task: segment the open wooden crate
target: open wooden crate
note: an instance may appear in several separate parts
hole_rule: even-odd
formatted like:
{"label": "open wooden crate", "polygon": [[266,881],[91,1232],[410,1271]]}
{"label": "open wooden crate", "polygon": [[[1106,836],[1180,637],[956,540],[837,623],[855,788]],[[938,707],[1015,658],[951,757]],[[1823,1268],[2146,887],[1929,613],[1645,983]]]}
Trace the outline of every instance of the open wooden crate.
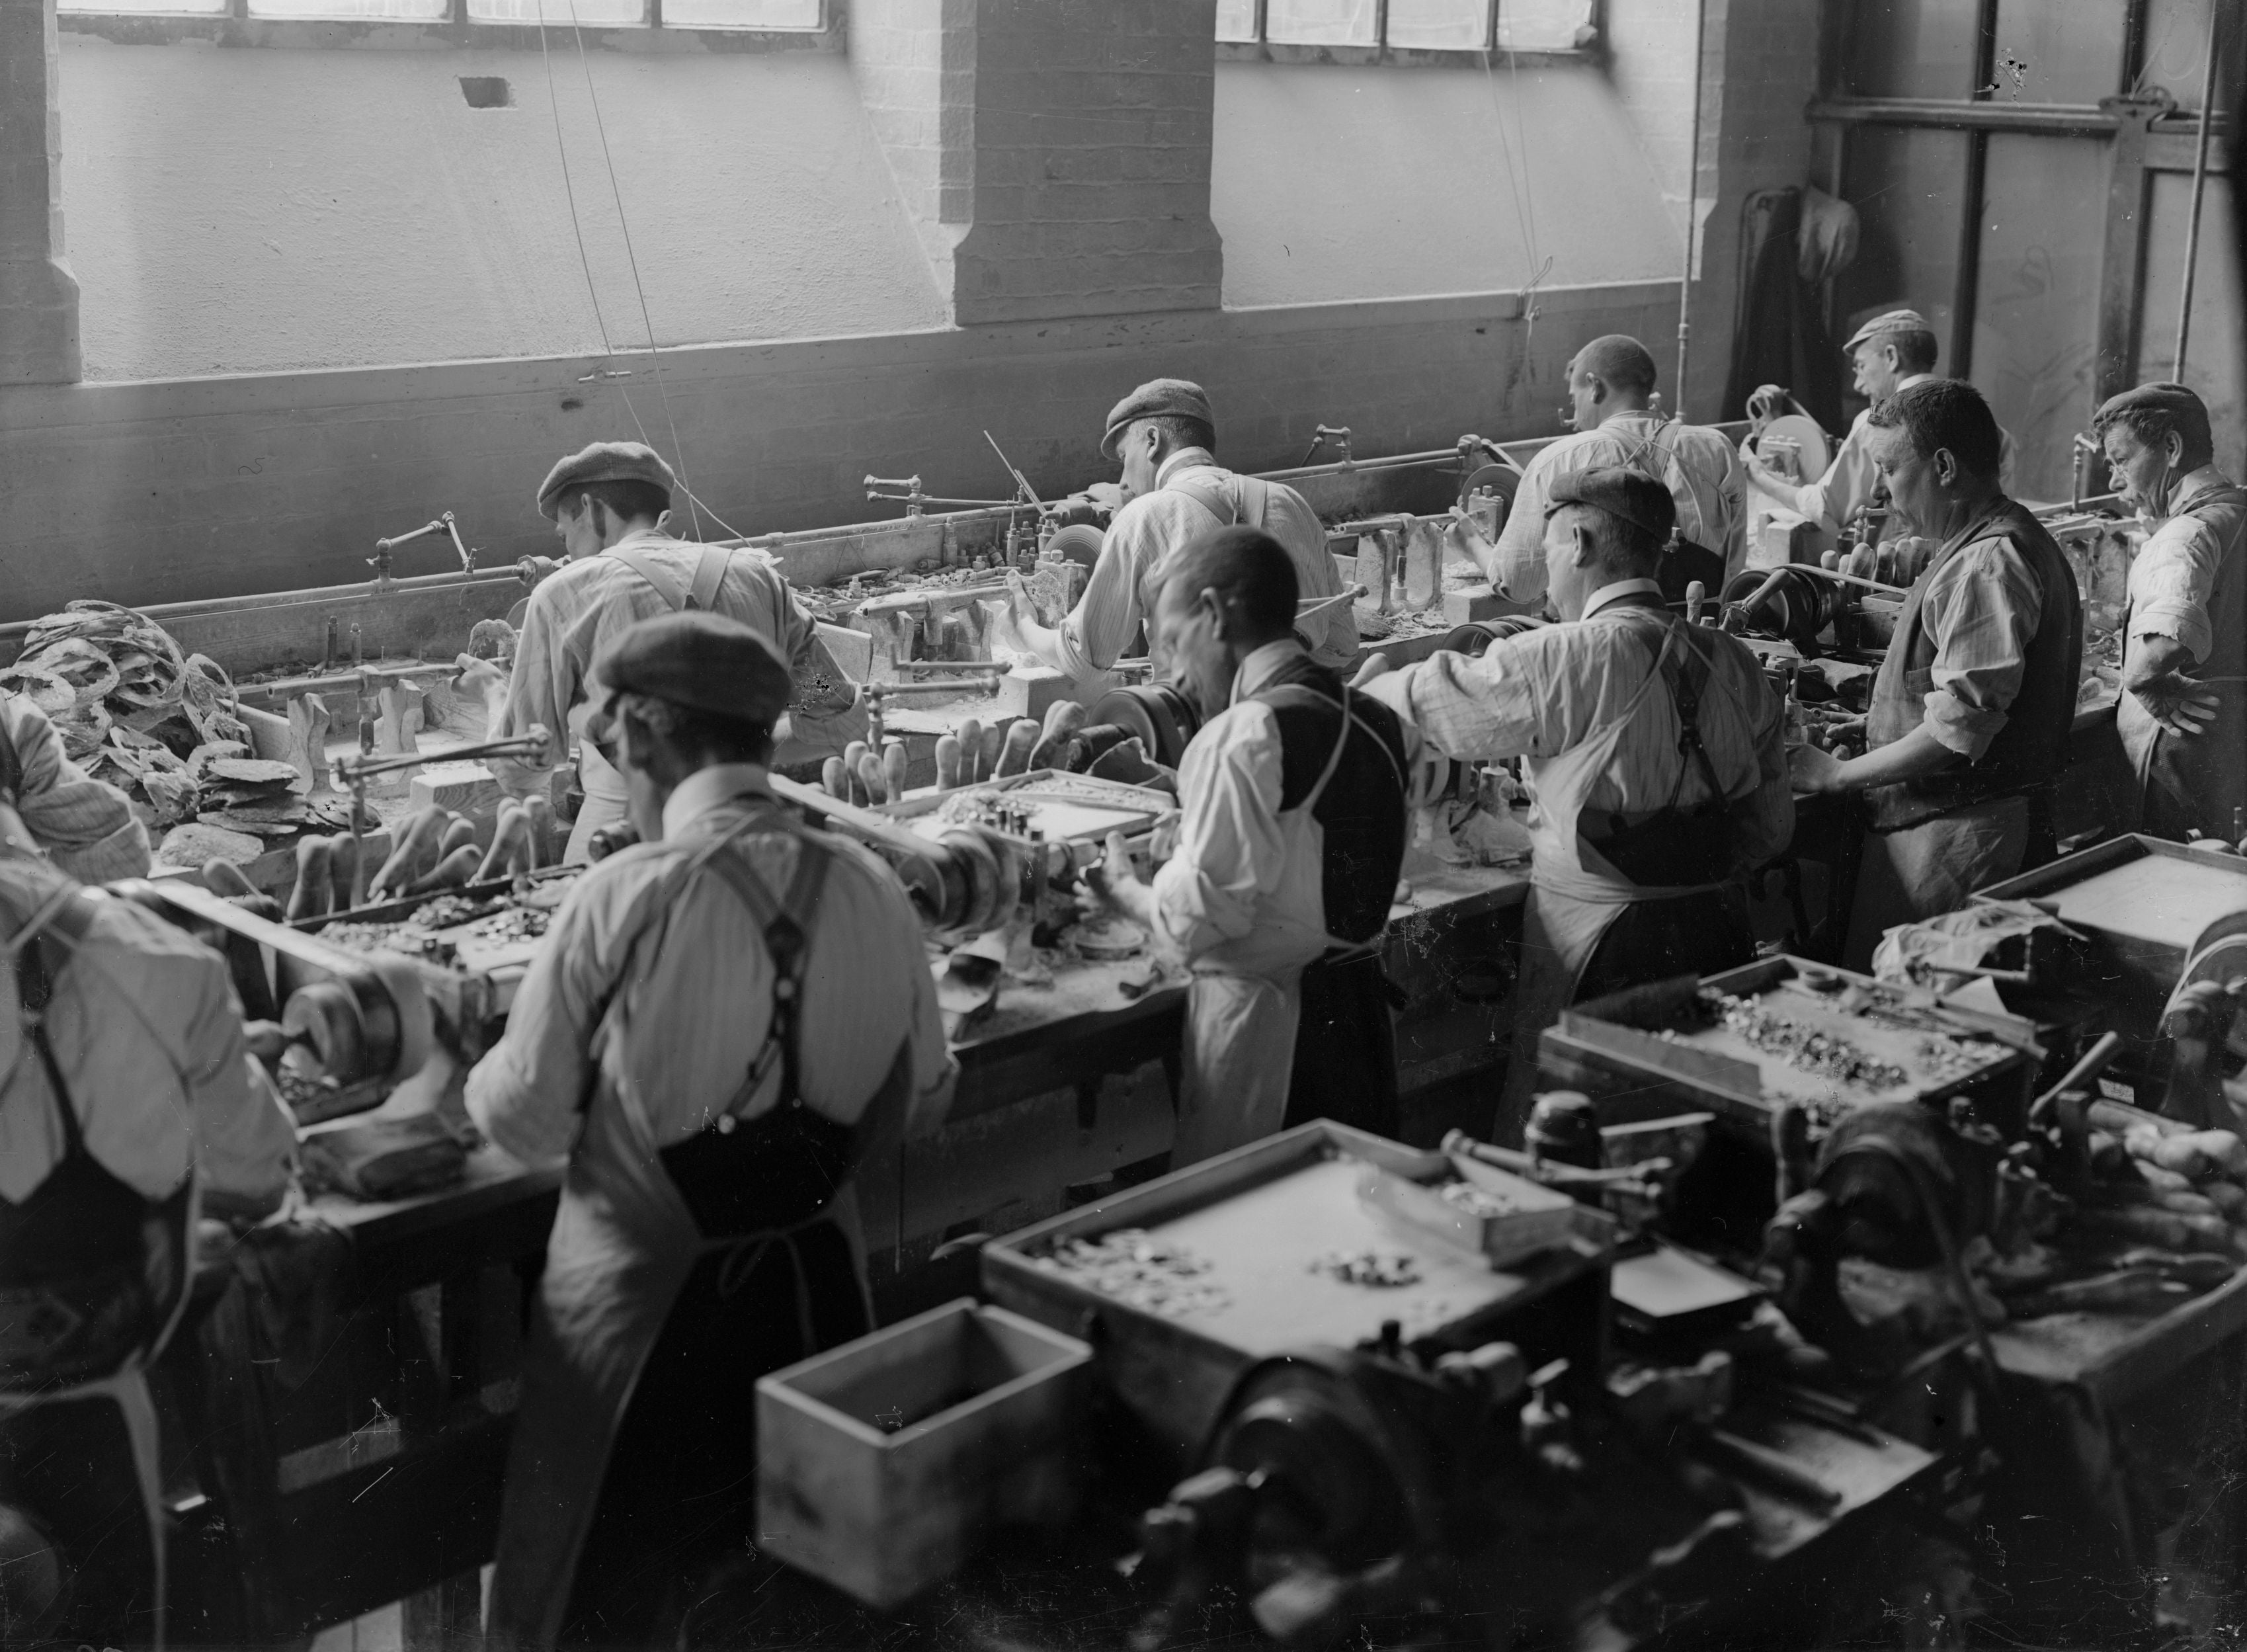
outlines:
{"label": "open wooden crate", "polygon": [[[1396,1321],[1404,1344],[1433,1351],[1471,1348],[1499,1338],[1517,1342],[1533,1364],[1563,1355],[1596,1371],[1604,1359],[1613,1224],[1602,1212],[1578,1206],[1569,1241],[1501,1270],[1481,1257],[1384,1224],[1357,1196],[1357,1171],[1368,1164],[1418,1183],[1451,1178],[1452,1168],[1441,1153],[1416,1150],[1328,1121],[1314,1121],[993,1241],[981,1253],[986,1294],[1015,1311],[1093,1343],[1105,1379],[1162,1444],[1184,1462],[1199,1452],[1237,1377],[1257,1361],[1310,1346],[1351,1347],[1379,1339],[1385,1321]],[[1210,1261],[1209,1280],[1231,1299],[1224,1307],[1171,1314],[1134,1306],[1040,1259],[1062,1239],[1094,1238],[1124,1229],[1147,1229]],[[1344,1283],[1310,1269],[1322,1253],[1374,1247],[1413,1255],[1423,1275],[1417,1286],[1386,1290]]]}

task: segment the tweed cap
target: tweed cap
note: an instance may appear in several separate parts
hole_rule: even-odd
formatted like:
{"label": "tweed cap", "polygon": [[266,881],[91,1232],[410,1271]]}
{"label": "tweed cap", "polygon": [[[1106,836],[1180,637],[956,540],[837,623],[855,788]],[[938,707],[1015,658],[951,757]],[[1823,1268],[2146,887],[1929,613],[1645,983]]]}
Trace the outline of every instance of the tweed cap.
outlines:
{"label": "tweed cap", "polygon": [[2198,394],[2186,386],[2173,382],[2153,382],[2121,392],[2103,402],[2094,415],[2094,424],[2129,412],[2159,412],[2184,421],[2197,421],[2205,426],[2208,417],[2205,403]]}
{"label": "tweed cap", "polygon": [[1554,479],[1548,488],[1546,516],[1571,503],[1602,509],[1666,543],[1676,526],[1676,505],[1667,488],[1643,472],[1622,467],[1596,467],[1568,473]]}
{"label": "tweed cap", "polygon": [[591,673],[606,692],[638,692],[689,709],[769,727],[788,706],[794,686],[789,669],[756,631],[728,617],[700,610],[686,610],[640,620],[622,631],[594,660]]}
{"label": "tweed cap", "polygon": [[1112,460],[1117,457],[1117,442],[1124,431],[1134,420],[1159,416],[1180,416],[1196,419],[1214,428],[1214,421],[1207,396],[1200,386],[1187,380],[1164,378],[1144,382],[1111,408],[1101,447],[1103,455]]}
{"label": "tweed cap", "polygon": [[1932,333],[1933,330],[1919,312],[1907,309],[1899,309],[1875,317],[1865,323],[1850,337],[1844,346],[1845,352],[1853,352],[1861,344],[1889,334],[1907,332]]}
{"label": "tweed cap", "polygon": [[672,468],[649,447],[637,442],[594,442],[577,453],[557,462],[537,491],[536,504],[540,514],[550,521],[557,519],[559,494],[570,487],[602,481],[632,481],[653,484],[669,495],[678,485]]}

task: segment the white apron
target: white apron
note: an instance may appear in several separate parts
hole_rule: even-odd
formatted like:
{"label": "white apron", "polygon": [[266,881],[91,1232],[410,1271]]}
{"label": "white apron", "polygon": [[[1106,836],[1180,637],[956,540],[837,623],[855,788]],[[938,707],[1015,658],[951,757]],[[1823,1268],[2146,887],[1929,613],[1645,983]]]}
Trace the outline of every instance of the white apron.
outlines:
{"label": "white apron", "polygon": [[583,864],[590,859],[590,843],[594,833],[608,826],[623,823],[628,818],[628,795],[623,774],[604,758],[590,741],[580,740],[578,774],[584,797],[563,855],[564,864]]}
{"label": "white apron", "polygon": [[1499,1110],[1499,1121],[1525,1122],[1538,1082],[1538,1038],[1574,1000],[1579,980],[1604,934],[1629,905],[1707,892],[1722,884],[1674,887],[1638,885],[1622,877],[1583,842],[1578,827],[1584,803],[1595,781],[1612,766],[1622,734],[1663,679],[1663,668],[1677,642],[1674,632],[1666,636],[1652,672],[1617,717],[1594,728],[1581,743],[1549,759],[1524,758],[1524,773],[1533,803],[1527,824],[1533,843],[1532,887],[1525,905],[1520,967],[1507,1073]]}
{"label": "white apron", "polygon": [[[532,1321],[508,1465],[487,1622],[487,1649],[552,1647],[563,1626],[579,1553],[591,1526],[613,1442],[645,1364],[686,1280],[704,1255],[734,1251],[751,1267],[759,1249],[778,1245],[792,1253],[799,1233],[830,1222],[847,1241],[860,1295],[867,1294],[864,1239],[853,1187],[847,1184],[815,1219],[788,1229],[714,1240],[704,1239],[660,1159],[645,1107],[618,1053],[619,993],[593,1038],[596,1060],[606,1081],[588,1104],[584,1132],[569,1162]],[[901,1128],[911,1082],[905,1051],[858,1126],[867,1146],[860,1163],[883,1150]],[[783,817],[760,812],[738,829],[803,830]],[[809,932],[816,911],[790,913]],[[754,1403],[746,1381],[741,1403]]]}
{"label": "white apron", "polygon": [[[1192,967],[1182,1042],[1180,1095],[1171,1160],[1173,1171],[1272,1134],[1284,1123],[1301,1005],[1301,971],[1320,952],[1305,958],[1299,926],[1259,926],[1241,939],[1225,943]],[[1322,772],[1301,804],[1279,815],[1283,845],[1282,893],[1294,911],[1323,899],[1324,833],[1312,812],[1339,766],[1351,727],[1346,694],[1339,737]],[[1325,945],[1356,949],[1356,945],[1328,934]]]}

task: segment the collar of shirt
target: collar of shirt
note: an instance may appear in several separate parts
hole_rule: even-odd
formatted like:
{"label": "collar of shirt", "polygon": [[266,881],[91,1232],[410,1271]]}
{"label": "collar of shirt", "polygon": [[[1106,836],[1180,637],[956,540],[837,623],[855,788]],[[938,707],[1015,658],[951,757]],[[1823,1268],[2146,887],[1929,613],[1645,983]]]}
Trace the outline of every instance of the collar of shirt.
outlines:
{"label": "collar of shirt", "polygon": [[1621,409],[1606,416],[1601,422],[1600,428],[1627,420],[1635,419],[1648,421],[1659,426],[1670,422],[1665,415],[1648,407]]}
{"label": "collar of shirt", "polygon": [[1261,645],[1244,659],[1235,672],[1229,704],[1236,704],[1264,686],[1285,662],[1305,652],[1299,641],[1291,637]]}
{"label": "collar of shirt", "polygon": [[2196,493],[2211,487],[2225,485],[2225,479],[2221,472],[2212,463],[2198,468],[2178,479],[2170,491],[2170,502],[2172,511],[2177,503],[2189,500]]}
{"label": "collar of shirt", "polygon": [[658,525],[634,529],[621,537],[614,545],[604,548],[604,552],[642,542],[664,543],[675,543],[673,536]]}
{"label": "collar of shirt", "polygon": [[768,772],[763,765],[743,763],[710,765],[690,775],[675,788],[664,804],[662,814],[663,836],[667,840],[680,837],[694,821],[744,792],[769,795]]}
{"label": "collar of shirt", "polygon": [[1588,598],[1581,618],[1588,619],[1597,612],[1629,597],[1649,593],[1659,599],[1662,589],[1656,580],[1642,577],[1615,582],[1597,589]]}
{"label": "collar of shirt", "polygon": [[1187,468],[1219,468],[1212,453],[1199,447],[1190,447],[1178,451],[1170,455],[1158,468],[1156,479],[1157,488],[1164,486],[1174,470]]}

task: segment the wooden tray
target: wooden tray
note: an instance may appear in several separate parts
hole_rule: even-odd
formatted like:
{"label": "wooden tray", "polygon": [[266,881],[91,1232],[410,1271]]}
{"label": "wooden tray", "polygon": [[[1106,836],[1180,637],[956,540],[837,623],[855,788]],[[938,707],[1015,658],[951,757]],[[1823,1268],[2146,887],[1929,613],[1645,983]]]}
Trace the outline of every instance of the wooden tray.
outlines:
{"label": "wooden tray", "polygon": [[917,828],[934,821],[941,807],[951,799],[978,794],[1001,795],[1030,811],[1049,842],[1103,843],[1110,830],[1133,836],[1147,831],[1157,816],[1177,807],[1177,800],[1169,794],[1091,776],[1045,768],[940,791],[931,788],[877,808],[876,811]]}
{"label": "wooden tray", "polygon": [[[1498,1336],[1520,1341],[1532,1363],[1562,1355],[1598,1363],[1604,1353],[1612,1223],[1601,1212],[1577,1206],[1572,1240],[1505,1270],[1431,1237],[1418,1241],[1384,1223],[1358,1198],[1357,1179],[1365,1164],[1417,1182],[1451,1178],[1447,1160],[1329,1122],[1317,1120],[991,1242],[982,1251],[982,1283],[988,1296],[1031,1318],[1094,1342],[1108,1380],[1161,1442],[1184,1459],[1199,1451],[1236,1378],[1259,1360],[1313,1345],[1350,1347],[1380,1336],[1384,1321],[1397,1321],[1406,1342],[1438,1348],[1471,1348]],[[1038,1260],[1058,1239],[1144,1228],[1209,1261],[1207,1279],[1230,1297],[1225,1307],[1171,1316],[1134,1307]],[[1413,1255],[1423,1277],[1413,1286],[1388,1289],[1345,1284],[1309,1267],[1322,1253],[1372,1248]]]}

